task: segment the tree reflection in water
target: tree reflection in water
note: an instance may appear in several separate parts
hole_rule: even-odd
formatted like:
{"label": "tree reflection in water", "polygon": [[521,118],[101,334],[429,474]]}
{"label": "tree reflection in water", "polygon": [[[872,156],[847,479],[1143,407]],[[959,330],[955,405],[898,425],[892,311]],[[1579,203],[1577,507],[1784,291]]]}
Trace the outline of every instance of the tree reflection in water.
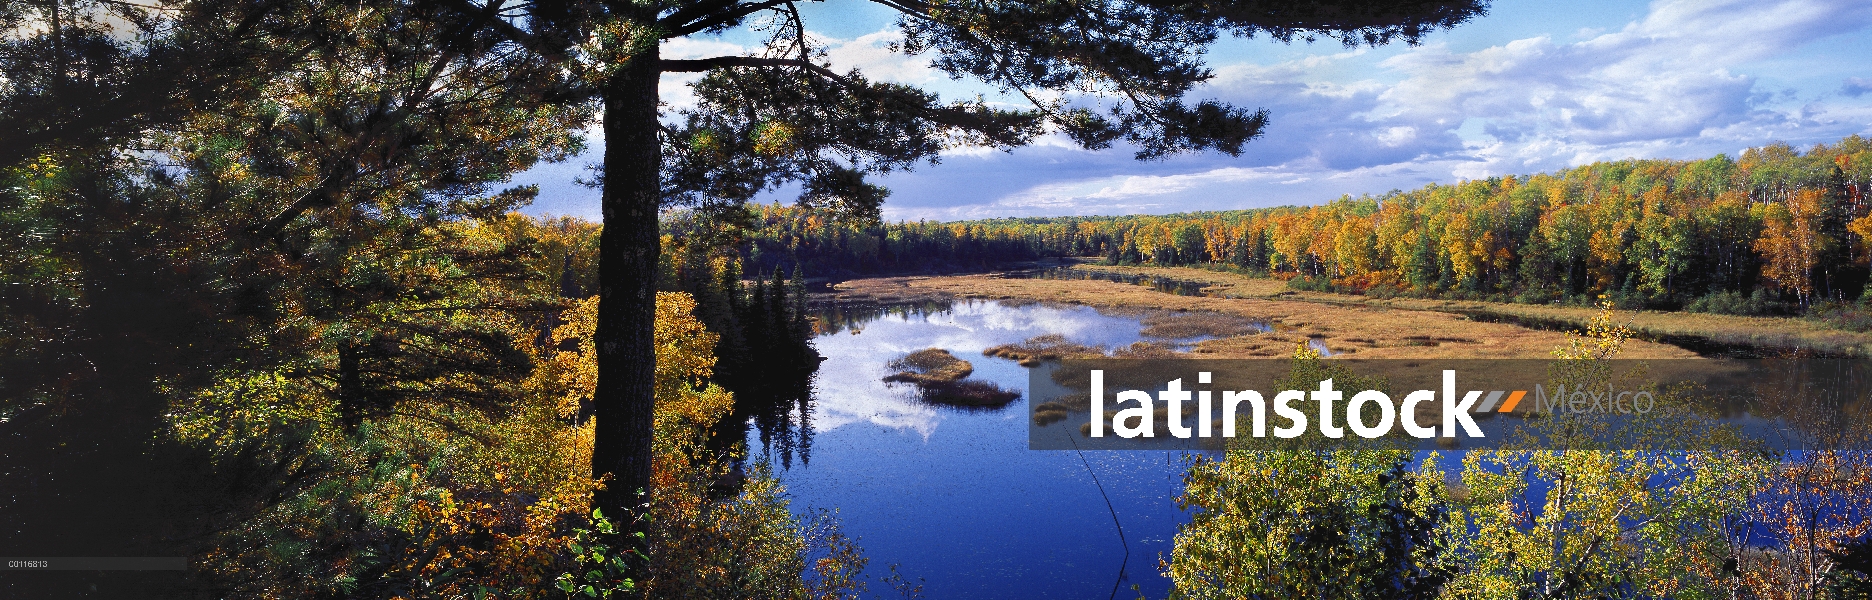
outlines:
{"label": "tree reflection in water", "polygon": [[[796,458],[802,466],[810,463],[813,432],[814,390],[820,364],[816,359],[793,365],[774,365],[770,368],[754,370],[759,376],[727,379],[722,383],[735,393],[736,403],[733,415],[721,422],[714,438],[721,449],[726,450],[736,442],[750,439],[749,432],[753,431],[760,447],[747,449],[751,458],[791,470]],[[953,305],[949,302],[927,301],[907,304],[828,304],[816,307],[812,328],[812,338],[843,333],[860,334],[863,324],[887,317],[921,317],[949,311]]]}

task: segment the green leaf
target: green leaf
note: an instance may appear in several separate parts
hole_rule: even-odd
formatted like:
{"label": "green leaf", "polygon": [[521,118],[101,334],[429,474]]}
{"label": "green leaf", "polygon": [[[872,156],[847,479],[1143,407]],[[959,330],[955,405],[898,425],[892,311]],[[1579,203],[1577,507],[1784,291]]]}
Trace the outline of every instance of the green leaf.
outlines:
{"label": "green leaf", "polygon": [[597,592],[593,586],[589,585],[586,585],[581,588],[581,590],[584,594],[589,597],[596,597],[598,596]]}
{"label": "green leaf", "polygon": [[575,586],[571,579],[570,575],[561,575],[556,584],[561,590],[569,594],[575,591]]}

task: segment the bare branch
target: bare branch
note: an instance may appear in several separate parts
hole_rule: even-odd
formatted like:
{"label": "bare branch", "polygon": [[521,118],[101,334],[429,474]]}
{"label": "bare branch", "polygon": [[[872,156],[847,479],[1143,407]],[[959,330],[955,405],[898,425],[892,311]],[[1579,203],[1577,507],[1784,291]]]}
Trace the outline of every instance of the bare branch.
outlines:
{"label": "bare branch", "polygon": [[674,29],[691,21],[705,17],[711,13],[734,5],[739,0],[716,0],[708,2],[702,2],[685,7],[659,20],[657,24],[666,30]]}
{"label": "bare branch", "polygon": [[[662,72],[703,72],[718,68],[772,68],[795,67],[835,82],[850,90],[864,90],[868,87],[863,83],[806,60],[795,59],[739,56],[722,56],[705,59],[673,60],[669,59],[660,60],[659,66]],[[993,127],[992,122],[968,111],[947,107],[922,107],[900,106],[920,113],[922,117],[939,124],[952,127],[980,130]]]}
{"label": "bare branch", "polygon": [[784,3],[795,33],[794,45],[798,49],[800,60],[810,60],[810,51],[802,18],[796,4],[790,0]]}
{"label": "bare branch", "polygon": [[[773,9],[787,4],[790,0],[770,0],[762,3],[735,6],[727,11],[711,15],[703,15],[705,18],[676,27],[665,26],[668,33],[664,34],[664,39],[686,36],[706,30],[712,27],[728,24],[757,12]],[[671,16],[658,24],[671,21],[675,15]]]}
{"label": "bare branch", "polygon": [[741,67],[764,68],[793,67],[801,68],[830,79],[846,82],[847,78],[825,67],[806,60],[786,58],[774,58],[743,56],[721,56],[705,59],[684,59],[678,60],[666,59],[659,61],[659,67],[662,72],[703,72],[718,68],[730,68]]}
{"label": "bare branch", "polygon": [[136,8],[150,10],[168,12],[181,12],[180,8],[137,3],[120,0],[98,0],[102,3]]}
{"label": "bare branch", "polygon": [[526,31],[506,20],[500,13],[505,10],[502,6],[503,2],[495,2],[488,6],[477,6],[468,0],[445,0],[456,9],[466,14],[474,15],[480,24],[489,25],[512,41],[544,56],[555,59],[566,59],[564,49],[551,42],[546,38]]}
{"label": "bare branch", "polygon": [[870,0],[873,2],[895,10],[906,16],[927,19],[931,5],[914,0]]}

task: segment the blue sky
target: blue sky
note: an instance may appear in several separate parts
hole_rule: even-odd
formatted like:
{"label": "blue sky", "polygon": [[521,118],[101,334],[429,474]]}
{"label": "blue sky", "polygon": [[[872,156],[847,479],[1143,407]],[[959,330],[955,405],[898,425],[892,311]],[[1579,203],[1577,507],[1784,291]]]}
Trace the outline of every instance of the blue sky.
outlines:
{"label": "blue sky", "polygon": [[[1321,203],[1338,197],[1500,175],[1550,171],[1595,161],[1626,158],[1699,158],[1778,141],[1804,146],[1872,131],[1872,3],[1855,0],[1584,2],[1516,1],[1494,2],[1489,15],[1426,39],[1422,45],[1349,50],[1334,43],[1284,45],[1264,38],[1223,41],[1208,54],[1216,79],[1191,95],[1270,110],[1271,126],[1238,157],[1207,153],[1139,163],[1125,147],[1090,153],[1052,135],[1011,153],[959,147],[945,152],[940,163],[878,179],[894,192],[885,206],[885,218],[949,220],[992,217],[1159,213]],[[839,70],[858,67],[874,78],[921,85],[951,98],[985,92],[927,68],[925,58],[893,55],[884,46],[898,37],[889,12],[869,2],[834,0],[806,5],[809,28]],[[594,154],[536,168],[515,180],[542,185],[541,198],[526,212],[599,218],[597,192],[571,183],[599,156]],[[758,40],[746,32],[669,43],[664,56],[682,58],[741,52]],[[687,75],[665,77],[665,102],[684,105]]]}

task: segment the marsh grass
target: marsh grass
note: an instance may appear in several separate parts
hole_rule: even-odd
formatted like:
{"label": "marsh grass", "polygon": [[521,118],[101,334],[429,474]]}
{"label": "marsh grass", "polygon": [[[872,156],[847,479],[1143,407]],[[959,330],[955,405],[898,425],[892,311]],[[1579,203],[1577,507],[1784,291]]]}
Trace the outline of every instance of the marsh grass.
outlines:
{"label": "marsh grass", "polygon": [[1032,416],[1034,423],[1040,426],[1045,426],[1066,419],[1071,409],[1069,405],[1056,401],[1042,403],[1034,406]]}
{"label": "marsh grass", "polygon": [[[1800,355],[1872,357],[1872,319],[1853,310],[1819,310],[1814,317],[1744,315],[1683,311],[1629,311],[1627,325],[1637,339],[1688,347],[1704,353],[1774,357]],[[1598,311],[1595,307],[1398,297],[1386,298],[1326,292],[1286,290],[1283,281],[1184,267],[1121,267],[1099,266],[1095,269],[1171,277],[1205,283],[1211,292],[1230,298],[1296,301],[1336,306],[1381,308],[1399,311],[1440,312],[1461,315],[1475,321],[1495,322],[1551,331],[1574,331],[1587,327]],[[1429,348],[1443,345],[1412,344]],[[1647,353],[1641,346],[1632,351]],[[1452,342],[1433,338],[1427,341]]]}
{"label": "marsh grass", "polygon": [[923,399],[932,403],[979,408],[1004,406],[1021,396],[1018,392],[1003,389],[989,382],[964,380],[973,372],[972,364],[956,357],[948,351],[940,348],[930,348],[916,351],[887,363],[889,367],[901,371],[883,378],[886,383],[909,383],[917,386]]}
{"label": "marsh grass", "polygon": [[1222,338],[1253,334],[1271,329],[1269,325],[1239,316],[1210,311],[1180,312],[1167,312],[1157,311],[1145,316],[1142,322],[1144,326],[1140,333],[1144,337],[1167,339],[1186,339],[1200,337]]}
{"label": "marsh grass", "polygon": [[[1346,338],[1374,339],[1378,344],[1359,346],[1358,356],[1373,358],[1545,358],[1551,349],[1565,342],[1565,333],[1468,318],[1464,315],[1429,310],[1411,311],[1375,306],[1343,305],[1282,299],[1249,299],[1172,295],[1133,285],[1097,280],[1012,279],[974,275],[921,278],[889,278],[845,281],[838,285],[833,302],[864,302],[875,293],[908,298],[998,298],[1004,296],[1032,299],[1054,306],[1083,305],[1107,314],[1147,314],[1153,311],[1211,312],[1269,324],[1270,332],[1204,340],[1192,348],[1192,355],[1208,358],[1279,358],[1310,333],[1325,333],[1320,340],[1335,352],[1356,345]],[[1626,348],[1626,355],[1636,358],[1690,358],[1696,353],[1664,344],[1635,342]],[[1437,346],[1405,346],[1394,343],[1407,336],[1472,339],[1478,343],[1441,343]],[[1165,356],[1172,350],[1164,345],[1145,352]]]}
{"label": "marsh grass", "polygon": [[1188,354],[1177,352],[1169,343],[1159,342],[1138,341],[1128,346],[1116,349],[1110,354],[1114,358],[1149,359],[1187,358]]}
{"label": "marsh grass", "polygon": [[954,382],[965,378],[972,374],[972,364],[956,357],[948,351],[940,348],[927,348],[890,361],[887,366],[901,371],[884,379],[888,382],[908,382],[913,383],[936,382]]}
{"label": "marsh grass", "polygon": [[1004,406],[1019,398],[1021,393],[1001,388],[992,383],[981,381],[959,381],[944,384],[920,385],[923,399],[934,403],[957,406],[983,408],[996,408]]}
{"label": "marsh grass", "polygon": [[1059,334],[1045,334],[1014,344],[1005,344],[985,349],[983,355],[1014,360],[1023,367],[1031,367],[1039,365],[1042,361],[1069,358],[1103,356],[1104,352],[1102,348],[1075,343]]}

